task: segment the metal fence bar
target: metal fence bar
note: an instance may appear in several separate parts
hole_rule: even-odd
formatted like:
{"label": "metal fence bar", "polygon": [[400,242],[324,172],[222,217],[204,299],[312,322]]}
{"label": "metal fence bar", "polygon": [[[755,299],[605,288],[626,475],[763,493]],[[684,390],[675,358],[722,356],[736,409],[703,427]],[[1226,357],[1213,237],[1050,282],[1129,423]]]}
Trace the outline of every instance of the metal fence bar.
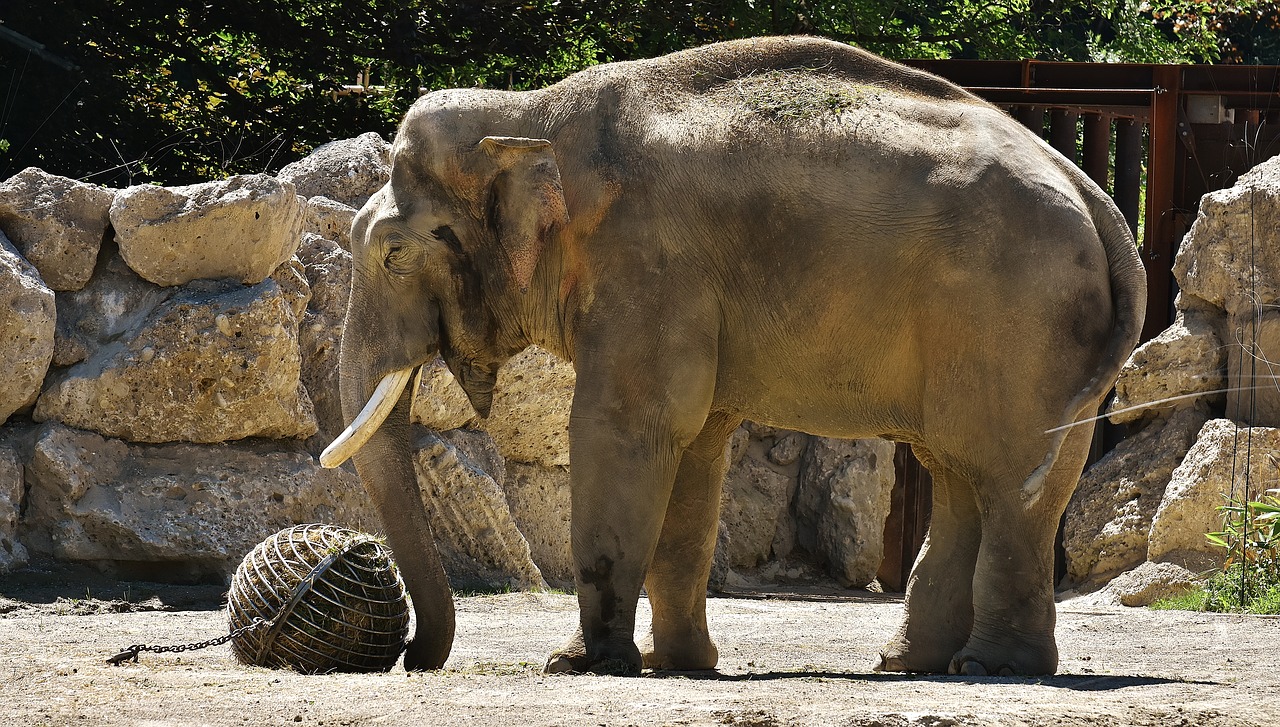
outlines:
{"label": "metal fence bar", "polygon": [[1131,231],[1137,236],[1139,217],[1139,207],[1141,195],[1141,176],[1144,159],[1143,134],[1145,125],[1130,119],[1121,119],[1116,121],[1116,158],[1114,196],[1116,203],[1129,225]]}

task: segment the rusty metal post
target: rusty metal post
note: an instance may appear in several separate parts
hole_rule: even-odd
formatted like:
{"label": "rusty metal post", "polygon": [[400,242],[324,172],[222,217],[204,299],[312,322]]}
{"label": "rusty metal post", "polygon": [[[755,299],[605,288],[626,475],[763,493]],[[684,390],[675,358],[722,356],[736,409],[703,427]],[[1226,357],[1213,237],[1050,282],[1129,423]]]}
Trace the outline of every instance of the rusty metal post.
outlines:
{"label": "rusty metal post", "polygon": [[1088,176],[1104,190],[1108,190],[1109,177],[1111,136],[1111,118],[1102,114],[1089,114],[1084,117],[1083,148],[1083,169]]}
{"label": "rusty metal post", "polygon": [[895,447],[894,461],[896,479],[891,495],[891,508],[885,523],[883,542],[883,558],[878,570],[877,578],[886,592],[900,592],[905,591],[914,562],[922,547],[928,528],[932,502],[932,478],[929,472],[915,457],[909,445],[898,442]]}
{"label": "rusty metal post", "polygon": [[1114,199],[1136,238],[1139,215],[1139,205],[1141,189],[1141,170],[1144,157],[1142,139],[1143,124],[1135,120],[1121,119],[1116,121],[1116,158],[1114,184]]}
{"label": "rusty metal post", "polygon": [[1178,116],[1181,103],[1182,68],[1175,66],[1156,66],[1153,70],[1153,80],[1156,90],[1153,94],[1144,239],[1141,256],[1146,269],[1148,282],[1148,305],[1142,340],[1149,340],[1164,330],[1171,323],[1172,262],[1176,251],[1174,190],[1178,147]]}
{"label": "rusty metal post", "polygon": [[1050,145],[1061,153],[1071,162],[1078,164],[1077,143],[1078,132],[1077,125],[1079,114],[1073,111],[1061,110],[1054,110],[1051,115],[1049,139]]}
{"label": "rusty metal post", "polygon": [[1017,109],[1015,116],[1020,123],[1035,133],[1043,138],[1046,112],[1043,107],[1029,106],[1022,106]]}

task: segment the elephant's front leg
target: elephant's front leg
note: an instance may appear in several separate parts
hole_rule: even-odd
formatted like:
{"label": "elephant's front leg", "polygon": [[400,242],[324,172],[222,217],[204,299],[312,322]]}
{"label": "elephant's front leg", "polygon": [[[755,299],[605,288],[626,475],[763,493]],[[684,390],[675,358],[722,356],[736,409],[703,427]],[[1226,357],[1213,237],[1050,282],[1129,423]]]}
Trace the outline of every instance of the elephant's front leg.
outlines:
{"label": "elephant's front leg", "polygon": [[[714,387],[714,372],[708,356],[657,354],[651,350],[634,360],[616,351],[600,360],[600,367],[580,361],[570,426],[570,450],[572,501],[572,546],[580,612],[580,630],[547,663],[546,672],[591,672],[636,675],[642,667],[641,654],[634,641],[636,606],[662,531],[675,478],[684,450],[694,441],[706,421]],[[613,366],[613,361],[632,360],[631,366]]]}
{"label": "elephant's front leg", "polygon": [[642,647],[644,666],[655,669],[694,670],[714,668],[718,661],[718,650],[710,637],[706,617],[707,586],[717,541],[721,491],[727,466],[725,451],[730,434],[741,422],[741,417],[715,412],[710,415],[698,436],[682,456],[656,551],[645,582],[653,613],[650,639]]}
{"label": "elephant's front leg", "polygon": [[641,655],[634,642],[635,616],[640,591],[660,533],[680,453],[670,436],[581,421],[571,424],[572,540],[580,615],[580,630],[562,649],[553,654],[545,669],[550,673],[567,671],[635,675],[641,670]]}

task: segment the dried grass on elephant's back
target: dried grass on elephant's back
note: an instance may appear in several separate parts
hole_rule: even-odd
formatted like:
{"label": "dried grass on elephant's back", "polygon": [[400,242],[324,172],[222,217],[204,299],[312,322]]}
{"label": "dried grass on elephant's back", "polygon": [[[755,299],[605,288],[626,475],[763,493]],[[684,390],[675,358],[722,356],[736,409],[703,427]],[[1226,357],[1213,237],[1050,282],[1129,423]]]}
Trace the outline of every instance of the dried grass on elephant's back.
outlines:
{"label": "dried grass on elephant's back", "polygon": [[403,585],[384,545],[354,531],[324,526],[301,526],[278,533],[254,549],[237,570],[228,599],[228,613],[233,630],[260,618],[270,621],[284,608],[305,578],[328,557],[335,557],[330,568],[318,574],[312,587],[286,616],[266,654],[259,656],[272,629],[263,627],[233,641],[233,652],[242,663],[291,668],[307,672],[342,670],[384,670],[393,665],[407,636],[408,618]]}
{"label": "dried grass on elephant's back", "polygon": [[871,86],[853,85],[844,80],[809,71],[775,71],[745,76],[727,83],[725,87],[736,94],[745,107],[762,115],[780,121],[797,121],[826,116],[836,116],[845,111],[872,102],[880,89]]}

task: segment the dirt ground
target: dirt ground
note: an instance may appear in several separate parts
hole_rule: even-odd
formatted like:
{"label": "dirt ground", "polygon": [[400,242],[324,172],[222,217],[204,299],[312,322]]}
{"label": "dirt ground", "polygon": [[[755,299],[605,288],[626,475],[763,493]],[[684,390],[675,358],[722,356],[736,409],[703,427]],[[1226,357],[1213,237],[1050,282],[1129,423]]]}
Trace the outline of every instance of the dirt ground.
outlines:
{"label": "dirt ground", "polygon": [[452,725],[719,725],[763,727],[778,725],[1275,725],[1280,724],[1280,618],[1060,605],[1058,635],[1062,657],[1059,676],[1037,679],[883,675],[870,671],[878,648],[888,638],[902,614],[900,598],[856,591],[741,596],[711,599],[708,616],[722,655],[717,672],[648,674],[638,679],[591,676],[542,676],[543,658],[570,632],[577,616],[573,596],[523,593],[459,598],[455,651],[444,670],[435,673],[313,676],[240,666],[225,646],[179,654],[142,654],[139,663],[113,667],[104,659],[132,643],[177,644],[225,634],[221,588],[110,582],[93,578],[21,574],[0,579],[0,725]]}

